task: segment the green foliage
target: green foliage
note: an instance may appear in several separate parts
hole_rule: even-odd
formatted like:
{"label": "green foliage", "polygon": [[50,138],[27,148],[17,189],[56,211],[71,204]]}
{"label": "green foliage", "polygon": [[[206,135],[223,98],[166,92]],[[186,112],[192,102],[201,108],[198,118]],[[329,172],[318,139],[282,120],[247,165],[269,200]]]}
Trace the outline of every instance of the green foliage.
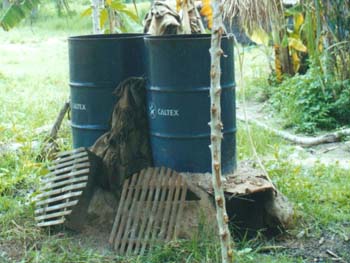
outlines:
{"label": "green foliage", "polygon": [[62,16],[65,13],[70,14],[72,12],[70,8],[69,1],[67,0],[53,0],[56,6],[56,8],[58,16]]}
{"label": "green foliage", "polygon": [[[120,0],[106,0],[104,6],[100,10],[100,26],[104,33],[108,33],[135,32],[141,32],[142,30],[140,23],[141,22],[137,14],[136,14],[125,4]],[[88,8],[84,10],[81,14],[82,17],[86,16],[90,16],[92,13],[92,7],[88,7]]]}
{"label": "green foliage", "polygon": [[276,151],[275,158],[266,163],[269,174],[279,190],[287,196],[295,206],[295,209],[300,216],[302,216],[304,222],[309,222],[310,227],[319,227],[332,226],[338,223],[343,224],[350,221],[350,205],[348,201],[350,197],[349,189],[350,179],[348,170],[340,169],[335,162],[333,166],[328,166],[321,164],[317,164],[312,168],[304,168],[291,162],[286,160],[288,156],[288,152]]}
{"label": "green foliage", "polygon": [[6,31],[7,31],[16,26],[19,22],[30,14],[34,7],[35,8],[40,2],[40,0],[15,0],[10,6],[7,10],[0,18],[0,26]]}
{"label": "green foliage", "polygon": [[314,133],[320,129],[332,129],[342,125],[350,124],[350,80],[341,81],[337,81],[331,78],[326,80],[320,73],[320,69],[313,65],[305,75],[298,75],[292,78],[286,79],[280,86],[275,86],[271,101],[273,106],[281,115],[284,121],[285,126],[290,127],[295,127],[297,131],[310,133]]}
{"label": "green foliage", "polygon": [[[335,1],[323,0],[317,0],[313,1],[309,0],[288,10],[289,15],[299,16],[299,26],[301,37],[306,44],[309,58],[309,69],[305,75],[298,75],[293,78],[285,78],[284,82],[274,88],[271,101],[275,109],[280,112],[286,127],[292,126],[295,127],[297,131],[310,133],[314,133],[321,129],[333,129],[343,125],[350,125],[350,119],[350,33],[347,24],[350,16],[349,5],[347,1],[339,0]],[[303,14],[306,19],[301,19]]]}

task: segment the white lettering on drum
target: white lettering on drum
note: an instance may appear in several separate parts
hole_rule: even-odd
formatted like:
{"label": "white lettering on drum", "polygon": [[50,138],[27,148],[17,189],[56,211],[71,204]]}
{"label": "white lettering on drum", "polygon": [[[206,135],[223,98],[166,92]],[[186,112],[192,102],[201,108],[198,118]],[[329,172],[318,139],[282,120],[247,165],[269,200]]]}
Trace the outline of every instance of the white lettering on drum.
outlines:
{"label": "white lettering on drum", "polygon": [[78,110],[86,110],[86,106],[87,105],[83,104],[74,103],[72,106],[73,109]]}
{"label": "white lettering on drum", "polygon": [[157,108],[157,107],[152,101],[149,106],[149,113],[151,118],[154,119],[158,116],[173,117],[178,117],[180,116],[179,109],[163,108]]}

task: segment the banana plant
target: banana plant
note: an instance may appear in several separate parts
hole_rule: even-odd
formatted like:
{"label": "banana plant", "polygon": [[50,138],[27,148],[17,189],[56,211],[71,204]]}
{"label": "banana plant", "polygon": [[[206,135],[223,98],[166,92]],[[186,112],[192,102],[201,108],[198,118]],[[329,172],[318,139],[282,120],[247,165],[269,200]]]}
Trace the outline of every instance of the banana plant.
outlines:
{"label": "banana plant", "polygon": [[294,25],[290,28],[287,28],[286,33],[282,42],[283,46],[288,46],[290,56],[293,67],[293,74],[298,73],[301,67],[301,62],[306,55],[308,50],[306,40],[303,33],[304,28],[304,24],[305,18],[302,9],[300,5],[297,5],[285,11],[286,19],[291,18]]}
{"label": "banana plant", "polygon": [[[9,31],[12,28],[16,26],[24,19],[32,14],[32,11],[42,2],[39,0],[14,0],[9,2],[9,6],[7,6],[3,14],[0,18],[0,25],[5,31]],[[64,9],[69,15],[70,11],[69,4],[68,0],[54,0],[54,1],[58,14],[61,15]]]}
{"label": "banana plant", "polygon": [[[106,33],[125,32],[129,31],[128,29],[131,27],[139,26],[141,31],[141,27],[138,15],[135,7],[135,12],[129,10],[127,6],[120,0],[104,0],[97,10],[98,13],[99,25],[98,25],[102,32]],[[91,6],[83,11],[82,16],[89,16],[93,14],[93,6]]]}
{"label": "banana plant", "polygon": [[5,12],[4,13],[0,18],[0,25],[5,31],[9,31],[9,30],[17,25],[25,18],[30,15],[32,11],[40,2],[40,0],[17,0],[13,2],[12,2]]}

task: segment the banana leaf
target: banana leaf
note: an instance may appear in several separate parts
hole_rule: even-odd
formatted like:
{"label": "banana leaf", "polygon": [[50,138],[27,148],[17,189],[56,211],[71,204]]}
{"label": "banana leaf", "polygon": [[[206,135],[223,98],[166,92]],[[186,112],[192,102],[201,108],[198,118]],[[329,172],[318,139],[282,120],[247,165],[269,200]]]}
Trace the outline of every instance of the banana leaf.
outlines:
{"label": "banana leaf", "polygon": [[40,0],[19,0],[12,3],[11,4],[5,12],[0,18],[0,25],[5,31],[9,31],[10,29],[14,27],[30,14],[34,7],[35,8],[40,2]]}

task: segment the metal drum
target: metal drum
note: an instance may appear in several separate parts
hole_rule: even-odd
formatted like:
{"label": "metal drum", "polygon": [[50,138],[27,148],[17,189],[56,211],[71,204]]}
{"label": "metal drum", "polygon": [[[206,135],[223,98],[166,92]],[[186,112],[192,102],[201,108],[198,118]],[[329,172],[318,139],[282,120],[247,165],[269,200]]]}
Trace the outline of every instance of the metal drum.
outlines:
{"label": "metal drum", "polygon": [[[210,44],[210,35],[175,35],[171,36],[145,36],[146,71],[148,79],[147,92],[147,101],[152,151],[155,166],[163,166],[172,168],[180,172],[211,172],[210,136],[210,128],[208,124],[210,117],[210,99],[209,95],[210,83],[210,56],[209,52]],[[222,91],[221,95],[222,121],[224,125],[222,147],[222,171],[227,174],[234,171],[236,164],[236,130],[234,64],[233,39],[224,37],[221,44],[225,54],[221,60],[222,73],[221,78]]]}
{"label": "metal drum", "polygon": [[70,37],[68,40],[69,46],[69,59],[72,120],[71,121],[74,148],[91,146],[96,140],[99,137],[109,129],[109,123],[114,106],[116,101],[113,92],[119,83],[125,79],[132,76],[140,76],[144,75],[144,47],[143,34],[112,34],[108,35],[90,35]]}

